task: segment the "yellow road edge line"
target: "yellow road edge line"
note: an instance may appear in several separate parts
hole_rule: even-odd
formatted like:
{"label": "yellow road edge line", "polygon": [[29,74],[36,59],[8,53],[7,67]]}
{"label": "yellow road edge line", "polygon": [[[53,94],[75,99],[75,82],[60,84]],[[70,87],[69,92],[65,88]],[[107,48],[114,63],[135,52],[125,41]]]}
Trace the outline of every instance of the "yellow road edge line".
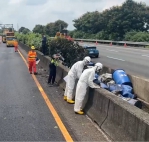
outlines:
{"label": "yellow road edge line", "polygon": [[[63,123],[61,119],[53,106],[49,99],[47,95],[41,86],[35,75],[32,74],[32,76],[40,92],[48,107],[54,118],[56,122],[59,127],[60,130],[64,137],[67,142],[73,142],[73,140],[66,128]],[[18,52],[22,58],[28,68],[28,66],[27,62],[20,51],[18,49]]]}

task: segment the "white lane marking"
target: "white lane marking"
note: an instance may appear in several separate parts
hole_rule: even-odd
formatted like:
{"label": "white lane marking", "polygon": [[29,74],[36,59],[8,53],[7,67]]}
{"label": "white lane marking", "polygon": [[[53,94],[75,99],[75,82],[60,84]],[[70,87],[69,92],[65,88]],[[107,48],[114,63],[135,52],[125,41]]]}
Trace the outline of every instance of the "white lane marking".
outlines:
{"label": "white lane marking", "polygon": [[109,58],[122,61],[126,61],[122,59],[121,59],[108,56],[107,57]]}
{"label": "white lane marking", "polygon": [[[125,49],[125,50],[130,50],[133,51],[136,50],[136,51],[146,52],[146,51],[149,51],[149,50],[143,50],[143,48],[142,47],[138,47],[138,48],[140,48],[140,49],[137,49],[137,47],[136,48],[134,48],[130,46],[130,47],[127,47],[127,48],[123,46],[118,46],[118,47],[117,46],[108,46],[108,45],[104,45],[104,44],[98,44],[97,47],[109,47],[112,48],[112,47],[117,49]],[[93,45],[93,44],[92,44]],[[141,49],[142,48],[142,49]]]}
{"label": "white lane marking", "polygon": [[113,50],[105,49],[108,51],[117,52],[119,51]]}
{"label": "white lane marking", "polygon": [[141,56],[149,57],[149,55],[143,55]]}

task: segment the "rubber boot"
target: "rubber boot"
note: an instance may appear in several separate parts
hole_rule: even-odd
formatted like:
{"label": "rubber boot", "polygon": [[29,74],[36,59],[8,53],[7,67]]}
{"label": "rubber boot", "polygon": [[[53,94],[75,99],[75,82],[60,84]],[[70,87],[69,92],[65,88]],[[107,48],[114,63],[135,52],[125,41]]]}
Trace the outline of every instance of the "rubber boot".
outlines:
{"label": "rubber boot", "polygon": [[84,114],[84,112],[80,110],[80,111],[74,113],[82,115]]}
{"label": "rubber boot", "polygon": [[67,102],[71,104],[74,104],[75,102],[76,101],[70,100],[67,99]]}
{"label": "rubber boot", "polygon": [[67,101],[67,96],[64,96],[64,100]]}

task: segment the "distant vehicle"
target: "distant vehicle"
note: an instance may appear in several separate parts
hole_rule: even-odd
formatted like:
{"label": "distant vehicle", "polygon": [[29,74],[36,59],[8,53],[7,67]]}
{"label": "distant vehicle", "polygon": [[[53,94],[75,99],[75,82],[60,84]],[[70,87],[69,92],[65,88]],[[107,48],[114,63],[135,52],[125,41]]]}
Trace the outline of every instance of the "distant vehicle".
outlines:
{"label": "distant vehicle", "polygon": [[14,37],[7,37],[6,40],[6,46],[9,47],[13,47],[14,45],[14,41],[17,39]]}
{"label": "distant vehicle", "polygon": [[99,56],[99,51],[96,46],[83,46],[85,49],[89,51],[89,55],[90,57],[94,57],[98,58]]}
{"label": "distant vehicle", "polygon": [[2,35],[2,42],[5,43],[6,43],[6,35]]}
{"label": "distant vehicle", "polygon": [[7,48],[9,46],[14,46],[14,40],[16,40],[15,35],[14,37],[14,32],[9,32],[7,33],[6,34],[6,44]]}
{"label": "distant vehicle", "polygon": [[2,40],[3,43],[6,43],[6,35],[8,31],[9,33],[9,29],[3,29]]}

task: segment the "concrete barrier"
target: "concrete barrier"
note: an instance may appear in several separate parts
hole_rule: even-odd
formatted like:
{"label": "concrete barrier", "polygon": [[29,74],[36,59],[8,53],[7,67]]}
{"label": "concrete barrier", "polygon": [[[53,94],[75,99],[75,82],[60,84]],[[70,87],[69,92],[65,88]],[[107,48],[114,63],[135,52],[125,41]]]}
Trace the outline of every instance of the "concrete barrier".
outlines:
{"label": "concrete barrier", "polygon": [[89,88],[88,94],[88,98],[89,102],[88,100],[85,107],[85,111],[90,118],[101,127],[101,126],[104,122],[107,117],[108,111],[109,99],[103,95],[108,93],[109,93],[109,92],[103,89],[95,89]]}
{"label": "concrete barrier", "polygon": [[[88,98],[89,98],[86,104],[85,109],[86,114],[95,122],[99,125],[99,126],[109,137],[115,141],[148,141],[149,139],[149,114],[124,101],[106,90],[102,89],[93,89],[89,88],[87,94]],[[68,70],[67,68],[66,68],[62,65],[60,65],[57,70],[57,75],[56,80],[59,85],[63,88],[65,88],[65,83],[63,79],[67,74]],[[49,62],[50,62],[49,57],[45,57],[41,55],[43,54],[37,51],[38,57],[40,58],[42,63],[41,63],[44,68],[48,68]],[[103,71],[104,73],[108,72],[112,72],[112,69],[108,68],[109,67],[104,67]],[[131,76],[132,81],[139,81],[140,78],[135,78]],[[28,51],[27,47],[23,45],[21,47],[27,51]],[[139,86],[139,82],[133,86],[138,85],[137,87],[140,88]],[[142,79],[142,84],[145,83]]]}
{"label": "concrete barrier", "polygon": [[130,78],[133,84],[134,90],[134,91],[137,95],[138,97],[145,101],[149,103],[149,80],[135,76],[131,75],[129,75]]}
{"label": "concrete barrier", "polygon": [[101,129],[105,131],[110,137],[116,141],[148,141],[149,139],[149,115],[141,110],[134,107],[135,106],[130,105],[126,102],[117,97],[109,95],[107,96],[107,92],[106,94],[103,94],[110,100],[109,104],[107,117],[104,123],[102,124]]}

